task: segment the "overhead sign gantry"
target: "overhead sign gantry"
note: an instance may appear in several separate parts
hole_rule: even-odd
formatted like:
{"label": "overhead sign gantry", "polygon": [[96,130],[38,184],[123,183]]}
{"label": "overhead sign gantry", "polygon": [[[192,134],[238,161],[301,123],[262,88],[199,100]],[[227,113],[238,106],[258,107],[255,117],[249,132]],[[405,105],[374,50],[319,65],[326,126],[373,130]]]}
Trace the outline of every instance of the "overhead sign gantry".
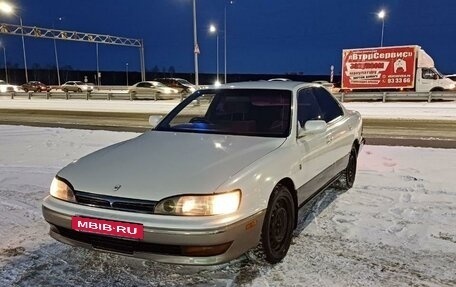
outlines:
{"label": "overhead sign gantry", "polygon": [[82,42],[98,44],[102,44],[123,46],[139,48],[140,54],[141,77],[144,82],[145,80],[145,71],[144,48],[144,43],[142,39],[127,38],[109,35],[90,33],[45,28],[33,26],[24,26],[4,23],[0,23],[0,34],[14,35],[57,40],[77,41]]}

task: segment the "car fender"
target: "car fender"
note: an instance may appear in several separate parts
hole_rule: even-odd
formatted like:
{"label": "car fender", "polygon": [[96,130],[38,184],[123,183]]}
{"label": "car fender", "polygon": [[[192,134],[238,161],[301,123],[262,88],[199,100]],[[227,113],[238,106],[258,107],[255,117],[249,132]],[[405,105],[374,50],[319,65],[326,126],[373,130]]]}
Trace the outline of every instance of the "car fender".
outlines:
{"label": "car fender", "polygon": [[228,191],[238,189],[242,191],[241,203],[239,208],[239,212],[243,217],[247,217],[267,208],[270,196],[275,186],[282,180],[289,177],[294,183],[294,178],[299,165],[299,160],[294,151],[292,146],[282,146],[278,148],[241,170],[224,183],[218,189],[219,192]]}

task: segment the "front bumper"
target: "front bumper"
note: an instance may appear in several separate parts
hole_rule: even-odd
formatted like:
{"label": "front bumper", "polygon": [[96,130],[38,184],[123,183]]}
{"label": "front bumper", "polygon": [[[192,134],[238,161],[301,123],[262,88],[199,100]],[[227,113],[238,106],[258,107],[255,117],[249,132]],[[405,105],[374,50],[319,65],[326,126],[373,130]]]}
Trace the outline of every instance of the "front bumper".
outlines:
{"label": "front bumper", "polygon": [[[93,216],[93,214],[77,214],[73,212],[64,212],[52,209],[52,201],[59,200],[47,197],[44,202],[42,209],[44,218],[51,225],[49,235],[59,241],[74,246],[114,253],[166,263],[196,265],[212,265],[226,262],[238,257],[251,248],[256,246],[260,240],[261,230],[265,213],[264,210],[246,218],[224,226],[212,227],[205,229],[189,229],[177,228],[169,229],[161,227],[157,228],[146,222],[135,222],[144,224],[144,239],[140,241],[74,231],[71,227],[71,218],[75,215]],[[216,255],[204,256],[188,256],[183,250],[196,249],[204,250],[214,249],[219,251]],[[106,214],[103,219],[122,220],[122,214],[128,213],[117,211],[116,218],[112,218]],[[124,221],[131,221],[131,218],[126,216]]]}

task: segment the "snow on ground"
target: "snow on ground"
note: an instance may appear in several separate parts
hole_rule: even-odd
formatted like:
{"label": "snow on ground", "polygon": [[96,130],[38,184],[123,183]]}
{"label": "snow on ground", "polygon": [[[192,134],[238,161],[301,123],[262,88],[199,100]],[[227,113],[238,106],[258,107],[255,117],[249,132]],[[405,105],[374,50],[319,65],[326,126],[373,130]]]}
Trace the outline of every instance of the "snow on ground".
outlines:
{"label": "snow on ground", "polygon": [[456,150],[400,147],[365,146],[360,155],[356,184],[352,189],[342,194],[330,188],[300,210],[300,222],[288,254],[284,261],[274,266],[260,262],[254,251],[228,264],[209,267],[176,266],[75,248],[56,242],[47,235],[48,227],[41,216],[40,202],[47,194],[51,179],[59,169],[74,159],[107,145],[136,136],[132,133],[10,126],[0,126],[0,286],[296,286],[456,286],[456,280]]}
{"label": "snow on ground", "polygon": [[[0,109],[27,109],[50,110],[92,111],[99,112],[119,112],[142,113],[167,113],[180,102],[176,100],[144,101],[112,100],[113,101],[99,100],[86,100],[74,99],[70,100],[58,99],[44,100],[46,99],[35,99],[29,100],[25,98],[18,98],[13,100],[5,98],[0,98]],[[456,120],[456,101],[450,102],[434,102],[430,103],[424,102],[389,102],[385,103],[379,102],[357,102],[343,103],[347,108],[357,110],[366,118],[416,119]]]}

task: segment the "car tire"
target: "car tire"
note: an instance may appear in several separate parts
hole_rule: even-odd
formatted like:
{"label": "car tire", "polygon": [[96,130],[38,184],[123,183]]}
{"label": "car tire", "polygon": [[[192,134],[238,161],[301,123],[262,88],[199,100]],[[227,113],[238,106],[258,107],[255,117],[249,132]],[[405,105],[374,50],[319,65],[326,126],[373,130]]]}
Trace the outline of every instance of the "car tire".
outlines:
{"label": "car tire", "polygon": [[268,262],[272,264],[280,262],[286,255],[290,246],[295,223],[295,205],[291,194],[288,188],[284,185],[278,184],[274,189],[270,197],[262,228],[261,243],[260,249],[263,254],[263,258]]}
{"label": "car tire", "polygon": [[63,89],[63,92],[67,93],[68,91],[68,89]]}
{"label": "car tire", "polygon": [[83,89],[79,88],[78,87],[77,92],[81,93],[83,91],[81,90]]}
{"label": "car tire", "polygon": [[336,183],[336,188],[340,190],[345,191],[349,189],[353,186],[356,176],[357,160],[357,150],[355,146],[352,146],[352,148],[349,157],[349,161],[346,168],[343,170],[341,176]]}
{"label": "car tire", "polygon": [[24,89],[25,92],[28,92],[28,89]]}

